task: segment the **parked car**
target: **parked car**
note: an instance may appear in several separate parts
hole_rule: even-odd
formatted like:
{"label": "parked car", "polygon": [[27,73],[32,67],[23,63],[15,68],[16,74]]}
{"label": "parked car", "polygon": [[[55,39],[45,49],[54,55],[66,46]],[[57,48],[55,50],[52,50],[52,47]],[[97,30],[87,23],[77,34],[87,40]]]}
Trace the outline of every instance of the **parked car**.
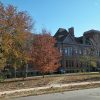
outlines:
{"label": "parked car", "polygon": [[99,71],[100,73],[100,67],[97,67],[97,71]]}
{"label": "parked car", "polygon": [[66,72],[64,68],[62,67],[61,66],[58,70],[58,73],[63,74]]}

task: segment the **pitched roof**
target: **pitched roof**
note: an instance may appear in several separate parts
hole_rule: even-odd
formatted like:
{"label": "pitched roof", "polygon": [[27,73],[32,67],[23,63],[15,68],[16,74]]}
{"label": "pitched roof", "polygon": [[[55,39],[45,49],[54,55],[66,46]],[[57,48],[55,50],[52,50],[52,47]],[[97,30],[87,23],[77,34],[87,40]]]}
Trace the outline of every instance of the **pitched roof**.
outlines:
{"label": "pitched roof", "polygon": [[83,36],[84,35],[86,37],[93,37],[93,35],[98,34],[100,34],[100,31],[92,29],[91,30],[84,32]]}
{"label": "pitched roof", "polygon": [[100,33],[100,31],[98,30],[97,30],[92,29],[85,32],[86,33],[90,33],[92,32],[96,33]]}
{"label": "pitched roof", "polygon": [[79,44],[82,44],[83,42],[83,36],[79,37],[75,37],[75,41]]}
{"label": "pitched roof", "polygon": [[69,33],[68,33],[66,29],[62,28],[59,28],[55,35],[54,36],[55,39],[60,42],[64,40]]}

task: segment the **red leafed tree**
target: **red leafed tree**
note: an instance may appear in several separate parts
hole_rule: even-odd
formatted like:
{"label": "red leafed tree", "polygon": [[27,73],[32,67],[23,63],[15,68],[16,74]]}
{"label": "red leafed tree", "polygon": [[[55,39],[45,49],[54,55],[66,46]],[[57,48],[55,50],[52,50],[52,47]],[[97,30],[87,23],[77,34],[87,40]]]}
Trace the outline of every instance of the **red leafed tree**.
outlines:
{"label": "red leafed tree", "polygon": [[32,55],[34,68],[42,73],[53,72],[57,69],[60,65],[59,66],[60,55],[57,48],[55,46],[55,42],[56,42],[54,38],[48,33],[43,33],[45,34],[39,34],[34,36],[34,40],[31,55]]}

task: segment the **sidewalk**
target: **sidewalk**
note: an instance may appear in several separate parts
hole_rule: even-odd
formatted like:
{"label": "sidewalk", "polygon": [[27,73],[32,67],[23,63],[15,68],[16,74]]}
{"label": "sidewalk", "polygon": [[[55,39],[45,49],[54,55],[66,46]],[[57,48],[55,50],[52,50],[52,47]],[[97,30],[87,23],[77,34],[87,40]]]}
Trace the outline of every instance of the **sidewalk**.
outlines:
{"label": "sidewalk", "polygon": [[85,85],[93,84],[100,83],[100,81],[94,81],[92,82],[81,82],[77,83],[63,84],[51,84],[47,86],[42,87],[30,88],[26,89],[14,90],[8,91],[0,92],[0,96],[10,94],[16,93],[25,92],[37,90],[44,89],[55,88],[59,88],[72,86]]}

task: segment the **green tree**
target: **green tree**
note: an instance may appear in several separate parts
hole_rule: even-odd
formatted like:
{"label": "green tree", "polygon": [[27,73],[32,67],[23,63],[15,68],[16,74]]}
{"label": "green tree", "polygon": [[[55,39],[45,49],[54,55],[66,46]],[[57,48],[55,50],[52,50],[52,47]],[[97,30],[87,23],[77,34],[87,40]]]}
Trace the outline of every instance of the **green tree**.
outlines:
{"label": "green tree", "polygon": [[13,66],[16,67],[21,66],[21,61],[27,62],[30,59],[28,51],[25,49],[27,48],[25,43],[27,42],[27,37],[30,33],[32,28],[32,24],[33,25],[31,17],[26,13],[28,12],[18,11],[17,11],[16,7],[15,7],[12,5],[4,6],[1,2],[0,4],[0,52],[1,50],[0,55],[0,68],[4,67],[7,63],[9,63]]}

